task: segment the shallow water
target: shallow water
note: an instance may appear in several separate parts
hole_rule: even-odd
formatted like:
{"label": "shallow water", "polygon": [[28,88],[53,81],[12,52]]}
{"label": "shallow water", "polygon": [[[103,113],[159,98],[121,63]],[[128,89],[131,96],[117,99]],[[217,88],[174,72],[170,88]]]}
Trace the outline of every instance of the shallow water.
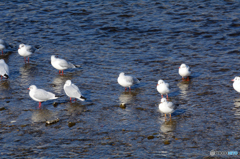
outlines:
{"label": "shallow water", "polygon": [[[227,0],[223,1],[216,0],[212,1],[150,1],[146,0],[138,1],[70,1],[48,1],[38,0],[33,2],[9,1],[0,2],[0,10],[1,14],[0,23],[1,27],[0,38],[6,41],[10,46],[1,58],[5,59],[10,68],[10,79],[0,81],[0,97],[1,101],[0,114],[0,133],[1,157],[6,158],[26,157],[33,158],[45,157],[56,158],[78,157],[89,158],[124,158],[128,157],[143,158],[163,157],[172,158],[184,158],[209,157],[211,150],[224,151],[237,151],[240,143],[239,122],[240,95],[232,87],[231,79],[239,75],[240,13],[240,5],[238,1]],[[171,91],[169,97],[176,107],[171,120],[164,121],[164,115],[159,112],[158,107],[161,97],[156,88],[158,79],[162,79],[169,83]],[[38,104],[29,97],[27,89],[32,83],[41,88],[63,96],[57,100],[42,103],[42,109],[38,109]],[[53,54],[66,59],[73,63],[83,65],[79,69],[66,70],[64,76],[60,76],[50,63],[50,58]],[[62,88],[68,78],[78,86],[88,101],[70,103]],[[141,83],[133,87],[131,92],[126,92],[117,82],[117,78],[120,72],[133,75],[142,79]],[[16,52],[20,43],[30,44],[37,49],[30,59],[30,64],[25,64],[23,58]],[[192,69],[192,74],[190,82],[182,81],[178,73],[178,68],[181,63],[187,63]],[[49,125],[44,124],[46,120],[53,120],[58,118],[59,122]],[[123,102],[127,104],[125,109],[118,107]]]}

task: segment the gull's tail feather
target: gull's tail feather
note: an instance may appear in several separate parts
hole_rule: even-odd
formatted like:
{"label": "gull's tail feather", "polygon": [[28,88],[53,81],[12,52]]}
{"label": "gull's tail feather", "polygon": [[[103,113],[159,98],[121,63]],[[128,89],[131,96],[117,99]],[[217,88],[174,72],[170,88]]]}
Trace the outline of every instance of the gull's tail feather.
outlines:
{"label": "gull's tail feather", "polygon": [[88,99],[82,96],[79,98],[81,101],[86,101],[84,100]]}
{"label": "gull's tail feather", "polygon": [[81,65],[75,65],[74,64],[75,68],[81,67]]}

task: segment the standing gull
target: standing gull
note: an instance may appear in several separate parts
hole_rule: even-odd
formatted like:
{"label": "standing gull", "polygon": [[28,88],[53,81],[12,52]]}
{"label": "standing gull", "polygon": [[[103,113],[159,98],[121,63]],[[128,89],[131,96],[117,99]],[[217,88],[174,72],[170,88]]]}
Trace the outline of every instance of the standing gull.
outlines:
{"label": "standing gull", "polygon": [[166,98],[162,98],[161,101],[161,103],[159,105],[159,110],[163,113],[165,114],[165,121],[166,119],[166,114],[170,114],[170,120],[171,118],[171,114],[174,110],[174,107],[172,102],[168,102]]}
{"label": "standing gull", "polygon": [[157,86],[157,90],[161,95],[162,99],[163,97],[163,95],[166,94],[168,100],[168,93],[170,92],[169,88],[169,84],[164,82],[164,81],[160,79],[158,82]]}
{"label": "standing gull", "polygon": [[189,81],[189,77],[191,73],[190,68],[190,67],[185,64],[181,64],[181,66],[179,68],[179,72],[180,76],[182,76],[183,81],[185,77],[187,77],[187,81]]}
{"label": "standing gull", "polygon": [[19,55],[23,56],[24,58],[25,64],[26,62],[26,57],[28,57],[28,64],[29,62],[29,57],[33,52],[34,54],[35,49],[31,46],[30,45],[20,44],[18,50]]}
{"label": "standing gull", "polygon": [[[79,65],[75,65],[69,62],[68,62],[64,59],[58,58],[54,55],[52,55],[51,58],[51,63],[54,68],[58,70],[59,70],[59,74],[64,75],[63,74],[63,70],[71,68],[76,68],[81,66]],[[62,74],[61,73],[62,70]]]}
{"label": "standing gull", "polygon": [[121,86],[125,87],[125,89],[126,91],[128,86],[129,88],[130,91],[131,89],[131,87],[132,85],[140,83],[141,78],[140,80],[140,78],[136,78],[132,76],[128,76],[126,75],[122,72],[123,73],[120,73],[118,78],[118,82]]}
{"label": "standing gull", "polygon": [[48,92],[42,89],[38,89],[35,85],[31,85],[28,89],[30,90],[29,95],[32,99],[39,102],[39,109],[41,106],[41,102],[42,102],[49,100],[55,99],[59,98],[55,96],[56,95],[50,92]]}
{"label": "standing gull", "polygon": [[0,70],[1,80],[3,76],[4,77],[7,79],[9,78],[9,67],[8,66],[3,59],[0,59]]}
{"label": "standing gull", "polygon": [[86,99],[87,98],[83,97],[78,87],[71,82],[71,80],[67,80],[65,83],[64,88],[64,90],[67,96],[70,97],[70,102],[71,100],[71,98],[76,98],[82,101],[85,101]]}

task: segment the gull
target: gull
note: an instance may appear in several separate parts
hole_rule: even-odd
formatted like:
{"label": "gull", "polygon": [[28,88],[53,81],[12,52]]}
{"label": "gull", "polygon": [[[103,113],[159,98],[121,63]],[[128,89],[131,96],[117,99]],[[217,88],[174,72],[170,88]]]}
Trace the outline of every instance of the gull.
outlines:
{"label": "gull", "polygon": [[67,80],[65,83],[64,88],[64,90],[67,96],[70,97],[70,102],[71,100],[71,98],[76,98],[82,101],[85,101],[86,99],[87,98],[83,97],[78,87],[71,82],[71,80]]}
{"label": "gull", "polygon": [[26,57],[28,57],[28,64],[29,62],[29,57],[35,50],[32,46],[23,44],[20,44],[18,50],[19,55],[23,56],[24,58],[25,64],[26,62]]}
{"label": "gull", "polygon": [[52,55],[51,58],[51,63],[54,68],[58,70],[59,70],[59,74],[60,74],[62,70],[62,76],[63,74],[63,70],[71,68],[76,68],[81,66],[79,65],[75,65],[69,62],[68,62],[64,59],[58,58],[54,55]]}
{"label": "gull", "polygon": [[236,76],[232,81],[234,81],[233,83],[233,87],[239,94],[240,92],[240,77]]}
{"label": "gull", "polygon": [[174,110],[174,107],[172,102],[168,102],[166,98],[162,98],[161,101],[161,103],[159,105],[159,110],[163,113],[165,114],[165,121],[166,119],[166,114],[170,114],[170,120],[171,118],[171,114]]}
{"label": "gull", "polygon": [[130,91],[131,89],[131,87],[132,85],[140,83],[141,78],[140,80],[140,78],[136,78],[132,76],[128,76],[124,74],[126,73],[122,72],[123,73],[120,73],[118,78],[118,82],[121,86],[125,87],[125,89],[126,91],[128,86]]}
{"label": "gull", "polygon": [[0,41],[0,50],[2,53],[3,56],[3,51],[7,46],[7,45],[1,38]]}
{"label": "gull", "polygon": [[163,95],[166,94],[168,100],[168,93],[170,92],[169,88],[169,84],[164,82],[164,81],[160,79],[158,82],[157,86],[157,90],[161,95],[162,99],[163,97]]}
{"label": "gull", "polygon": [[7,79],[9,78],[9,67],[8,66],[3,59],[0,59],[0,70],[1,80],[3,76],[4,77]]}
{"label": "gull", "polygon": [[28,89],[30,90],[29,95],[32,99],[39,102],[39,109],[41,106],[41,102],[42,102],[49,100],[55,99],[59,98],[55,96],[56,95],[52,93],[44,90],[42,89],[38,89],[35,85],[31,85]]}
{"label": "gull", "polygon": [[190,67],[185,64],[181,64],[180,68],[179,66],[179,71],[180,77],[181,75],[183,80],[185,77],[187,77],[187,81],[189,81],[189,77],[191,73],[190,68]]}

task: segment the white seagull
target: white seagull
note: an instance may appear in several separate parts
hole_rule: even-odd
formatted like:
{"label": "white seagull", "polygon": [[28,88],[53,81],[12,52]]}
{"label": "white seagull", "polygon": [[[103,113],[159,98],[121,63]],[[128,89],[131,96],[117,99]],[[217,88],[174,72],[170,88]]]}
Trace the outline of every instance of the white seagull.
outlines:
{"label": "white seagull", "polygon": [[71,100],[71,98],[76,98],[82,101],[85,101],[86,99],[87,98],[83,97],[78,87],[71,82],[71,80],[67,80],[65,83],[64,88],[64,90],[67,96],[70,97],[70,102]]}
{"label": "white seagull", "polygon": [[240,92],[240,77],[236,76],[232,81],[234,81],[233,83],[233,87],[239,94]]}
{"label": "white seagull", "polygon": [[126,91],[128,86],[129,88],[130,91],[131,89],[131,87],[132,85],[140,83],[141,78],[140,80],[140,78],[136,78],[132,76],[128,76],[126,75],[122,72],[123,73],[120,73],[118,78],[118,82],[121,86],[125,87],[125,89]]}
{"label": "white seagull", "polygon": [[3,56],[3,51],[7,46],[5,42],[1,39],[0,40],[0,50],[2,53]]}
{"label": "white seagull", "polygon": [[189,79],[189,77],[191,73],[190,68],[190,67],[185,64],[181,64],[180,68],[179,66],[179,71],[180,77],[181,75],[183,80],[185,78],[186,76],[188,81]]}
{"label": "white seagull", "polygon": [[25,64],[26,62],[26,57],[28,57],[28,63],[29,61],[29,57],[33,52],[34,54],[35,49],[31,46],[30,45],[20,44],[18,50],[19,55],[23,56],[24,58]]}
{"label": "white seagull", "polygon": [[52,93],[44,90],[42,89],[38,89],[35,85],[31,85],[28,89],[30,90],[29,95],[32,99],[39,102],[39,109],[41,106],[41,102],[42,102],[49,100],[55,99],[59,98],[55,96],[56,95]]}
{"label": "white seagull", "polygon": [[169,84],[164,82],[164,81],[160,79],[158,82],[157,86],[157,90],[161,95],[162,99],[163,97],[163,95],[166,94],[168,100],[168,93],[170,92],[169,85]]}
{"label": "white seagull", "polygon": [[0,59],[0,70],[1,80],[3,76],[4,77],[7,79],[9,78],[9,67],[8,66],[3,59]]}
{"label": "white seagull", "polygon": [[62,76],[63,74],[63,70],[71,68],[76,68],[81,66],[79,65],[75,65],[69,62],[68,62],[64,59],[58,58],[54,55],[52,55],[51,58],[51,63],[54,68],[58,70],[59,70],[59,75],[62,70]]}
{"label": "white seagull", "polygon": [[162,98],[161,101],[161,103],[159,105],[159,110],[163,113],[165,114],[165,121],[166,119],[166,114],[170,114],[170,120],[171,118],[171,114],[174,110],[174,107],[172,102],[168,102],[166,98]]}

